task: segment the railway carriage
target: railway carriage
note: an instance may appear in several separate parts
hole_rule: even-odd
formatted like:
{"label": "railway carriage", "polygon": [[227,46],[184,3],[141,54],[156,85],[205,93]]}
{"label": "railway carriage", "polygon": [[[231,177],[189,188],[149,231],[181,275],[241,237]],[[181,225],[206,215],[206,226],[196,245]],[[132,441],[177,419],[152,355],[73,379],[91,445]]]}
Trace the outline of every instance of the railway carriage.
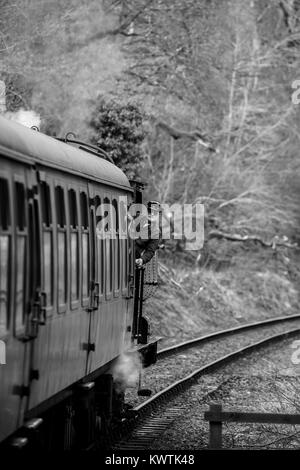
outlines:
{"label": "railway carriage", "polygon": [[[124,222],[120,201],[141,201],[141,189],[138,184],[132,185],[121,170],[98,154],[89,146],[75,142],[65,143],[14,123],[0,117],[0,340],[6,344],[6,365],[0,365],[0,441],[20,446],[32,443],[31,435],[39,435],[39,428],[51,447],[71,448],[76,443],[83,447],[92,446],[96,420],[111,416],[115,392],[111,369],[122,352],[138,348],[141,305],[135,285],[134,258],[134,244],[132,240],[120,237],[121,226]],[[108,204],[115,209],[110,214],[106,214],[116,235],[114,239],[96,237],[98,214],[102,204]],[[148,344],[143,333],[143,352],[148,362],[155,361],[156,341]],[[80,431],[76,432],[76,420],[80,422]]]}

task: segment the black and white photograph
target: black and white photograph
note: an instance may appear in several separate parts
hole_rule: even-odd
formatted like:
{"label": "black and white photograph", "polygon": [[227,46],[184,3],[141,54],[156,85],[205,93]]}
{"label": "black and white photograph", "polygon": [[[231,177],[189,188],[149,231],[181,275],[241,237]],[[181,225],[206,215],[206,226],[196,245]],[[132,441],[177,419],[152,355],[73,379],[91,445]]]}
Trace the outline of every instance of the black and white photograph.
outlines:
{"label": "black and white photograph", "polygon": [[98,465],[138,468],[155,465],[203,466],[202,455],[295,455],[300,449],[300,0],[0,0],[0,455],[50,454],[99,456]]}

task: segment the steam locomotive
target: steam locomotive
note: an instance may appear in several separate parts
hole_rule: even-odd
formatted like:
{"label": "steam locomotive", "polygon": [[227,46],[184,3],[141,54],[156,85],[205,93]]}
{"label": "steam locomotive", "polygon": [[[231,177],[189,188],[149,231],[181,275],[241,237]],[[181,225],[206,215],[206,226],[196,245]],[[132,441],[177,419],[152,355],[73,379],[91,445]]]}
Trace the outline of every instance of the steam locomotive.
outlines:
{"label": "steam locomotive", "polygon": [[[128,204],[142,201],[142,184],[129,181],[123,172],[107,159],[105,153],[99,149],[72,139],[61,141],[17,124],[0,117],[0,342],[5,345],[5,364],[0,364],[0,442],[2,446],[22,447],[40,445],[50,449],[88,448],[94,445],[95,434],[109,425],[115,410],[119,410],[121,397],[116,388],[112,372],[114,365],[122,353],[138,350],[146,366],[156,360],[157,340],[149,342],[147,321],[142,314],[142,277],[134,267],[134,240],[119,236],[124,221],[120,200],[127,198]],[[98,208],[105,203],[114,207],[116,217],[110,219],[116,235],[112,240],[98,237],[96,233]]]}

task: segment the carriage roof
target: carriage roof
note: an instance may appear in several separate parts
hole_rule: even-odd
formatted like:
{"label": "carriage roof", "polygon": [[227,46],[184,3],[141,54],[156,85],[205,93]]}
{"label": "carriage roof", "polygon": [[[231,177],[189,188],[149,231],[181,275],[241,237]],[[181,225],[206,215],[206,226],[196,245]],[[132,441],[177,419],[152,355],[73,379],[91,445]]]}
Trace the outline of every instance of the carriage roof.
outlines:
{"label": "carriage roof", "polygon": [[21,159],[23,161],[32,161],[69,172],[80,174],[88,178],[95,179],[103,183],[123,188],[127,190],[131,190],[130,184],[125,174],[118,167],[101,157],[77,148],[29,128],[6,119],[0,116],[0,153],[8,157]]}

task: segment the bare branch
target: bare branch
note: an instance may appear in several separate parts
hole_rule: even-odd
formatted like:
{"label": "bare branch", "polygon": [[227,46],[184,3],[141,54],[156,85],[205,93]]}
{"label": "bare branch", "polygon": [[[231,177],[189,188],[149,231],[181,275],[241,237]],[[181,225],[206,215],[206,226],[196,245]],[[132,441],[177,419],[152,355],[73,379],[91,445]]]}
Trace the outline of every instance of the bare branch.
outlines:
{"label": "bare branch", "polygon": [[78,47],[83,47],[87,45],[91,42],[110,36],[115,36],[119,34],[124,34],[128,36],[134,36],[138,35],[134,33],[130,34],[126,34],[126,31],[136,19],[138,19],[151,4],[154,0],[147,0],[145,4],[134,14],[126,17],[124,21],[117,27],[106,31],[100,31],[92,35],[85,39],[85,41],[79,44],[72,45]]}
{"label": "bare branch", "polygon": [[288,248],[296,249],[300,249],[299,245],[296,243],[290,243],[287,241],[287,237],[282,237],[281,240],[278,236],[274,236],[271,241],[266,241],[259,237],[254,235],[246,235],[232,234],[224,232],[217,230],[211,230],[208,235],[208,239],[216,238],[219,239],[226,239],[235,242],[242,242],[253,241],[262,245],[260,246],[271,248],[275,250],[277,246],[282,246]]}
{"label": "bare branch", "polygon": [[190,139],[197,142],[201,145],[205,147],[209,150],[216,153],[219,153],[219,150],[212,145],[212,143],[208,142],[200,131],[196,129],[196,130],[189,132],[182,130],[179,129],[169,125],[162,121],[157,121],[156,124],[157,127],[162,129],[166,132],[172,137],[176,140],[180,138],[185,138]]}

